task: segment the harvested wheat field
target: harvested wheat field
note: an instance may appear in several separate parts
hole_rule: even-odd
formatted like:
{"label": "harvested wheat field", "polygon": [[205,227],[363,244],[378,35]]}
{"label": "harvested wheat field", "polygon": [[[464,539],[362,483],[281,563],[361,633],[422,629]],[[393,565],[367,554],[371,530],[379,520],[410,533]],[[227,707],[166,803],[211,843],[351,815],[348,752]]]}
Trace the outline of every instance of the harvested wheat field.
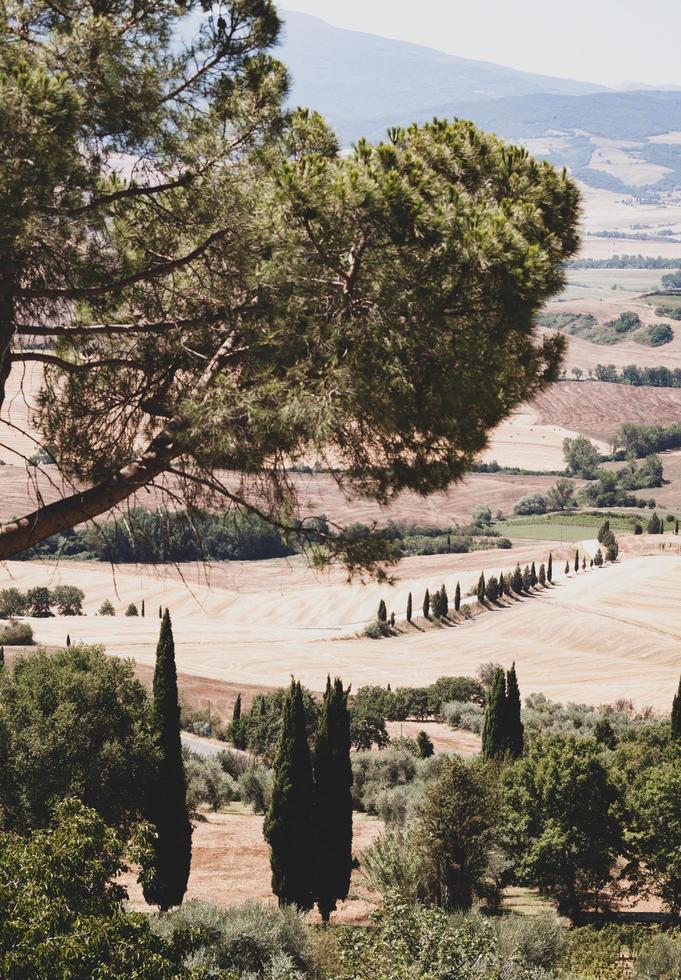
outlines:
{"label": "harvested wheat field", "polygon": [[[373,618],[381,596],[401,620],[408,592],[413,591],[415,609],[419,609],[423,592],[445,583],[451,595],[458,579],[465,593],[484,568],[488,575],[522,562],[545,559],[550,546],[538,541],[507,551],[406,559],[400,567],[397,586],[346,584],[340,571],[321,576],[310,572],[299,559],[207,568],[211,583],[202,582],[205,570],[185,569],[192,584],[184,585],[176,570],[116,569],[118,617],[92,616],[104,597],[113,597],[111,568],[64,562],[55,572],[43,563],[11,563],[8,569],[19,587],[61,581],[81,585],[86,590],[88,617],[32,620],[37,641],[52,645],[63,644],[67,631],[73,641],[102,642],[113,655],[132,656],[142,665],[153,664],[158,625],[158,603],[171,607],[180,673],[258,687],[286,685],[292,672],[313,690],[321,690],[328,673],[339,674],[356,688],[363,684],[421,685],[447,674],[472,674],[484,660],[517,665],[524,695],[538,690],[553,698],[600,703],[626,696],[638,704],[667,710],[681,670],[681,625],[676,611],[681,601],[681,557],[670,537],[666,549],[647,556],[636,553],[616,565],[565,577],[561,567],[575,551],[554,549],[557,586],[536,597],[516,601],[463,624],[426,629],[403,624],[401,636],[377,641],[355,635]],[[146,598],[147,619],[121,617],[126,604]],[[659,549],[659,539],[637,538],[635,548]],[[576,546],[588,554],[595,549],[594,541]]]}
{"label": "harvested wheat field", "polygon": [[563,425],[568,423],[578,430],[596,439],[606,440],[623,422],[646,424],[656,423],[662,425],[681,421],[681,389],[636,387],[593,381],[560,382],[538,396],[533,403],[539,425]]}

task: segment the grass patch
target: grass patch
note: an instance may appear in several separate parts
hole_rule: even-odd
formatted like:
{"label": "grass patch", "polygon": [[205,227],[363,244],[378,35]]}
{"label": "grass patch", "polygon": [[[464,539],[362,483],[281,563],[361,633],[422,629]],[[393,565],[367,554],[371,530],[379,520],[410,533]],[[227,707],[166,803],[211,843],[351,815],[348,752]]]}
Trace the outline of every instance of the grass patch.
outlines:
{"label": "grass patch", "polygon": [[606,519],[610,521],[611,529],[615,532],[632,533],[636,524],[648,518],[637,515],[624,515],[608,512],[582,512],[571,514],[554,513],[526,518],[518,518],[498,523],[497,528],[512,539],[541,540],[561,541],[566,543],[575,542],[590,536],[595,537],[598,530]]}
{"label": "grass patch", "polygon": [[659,307],[664,307],[666,311],[672,311],[681,310],[681,295],[677,295],[663,292],[658,292],[647,295],[645,298],[649,305]]}

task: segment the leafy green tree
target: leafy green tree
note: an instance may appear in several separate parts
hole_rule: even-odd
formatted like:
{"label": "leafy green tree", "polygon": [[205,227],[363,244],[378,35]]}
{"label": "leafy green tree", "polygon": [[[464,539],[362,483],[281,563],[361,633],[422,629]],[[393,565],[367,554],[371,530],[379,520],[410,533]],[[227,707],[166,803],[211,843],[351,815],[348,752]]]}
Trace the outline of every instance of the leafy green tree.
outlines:
{"label": "leafy green tree", "polygon": [[153,682],[154,724],[159,751],[159,759],[149,791],[147,818],[154,829],[153,856],[144,886],[145,899],[164,911],[181,903],[187,887],[191,862],[192,829],[187,810],[186,783],[180,734],[180,711],[177,682],[174,641],[170,616],[167,609],[163,617],[156,654],[156,664]]}
{"label": "leafy green tree", "polygon": [[82,615],[82,605],[85,598],[84,591],[77,587],[66,585],[61,585],[56,587],[52,591],[52,602],[57,608],[59,614],[65,616],[77,616]]}
{"label": "leafy green tree", "polygon": [[330,913],[336,910],[337,901],[345,899],[348,895],[352,865],[352,799],[351,790],[353,778],[350,756],[350,716],[347,704],[348,693],[338,678],[332,686],[329,677],[320,712],[315,745],[314,776],[315,789],[314,808],[314,820],[317,845],[315,881],[315,898],[323,921],[328,922]]}
{"label": "leafy green tree", "polygon": [[14,618],[25,614],[27,606],[27,600],[25,594],[15,587],[11,587],[0,591],[0,618]]}
{"label": "leafy green tree", "polygon": [[425,865],[429,900],[446,909],[471,909],[475,895],[481,893],[489,864],[490,852],[494,837],[495,812],[488,771],[478,764],[465,762],[456,756],[448,756],[444,761],[437,779],[427,790],[418,815],[416,835]]}
{"label": "leafy green tree", "polygon": [[547,580],[551,585],[553,582],[553,577],[552,556],[551,552],[548,559],[547,574]]}
{"label": "leafy green tree", "polygon": [[518,758],[522,755],[524,746],[524,728],[521,718],[521,701],[516,672],[514,663],[506,675],[506,693],[505,716],[506,740],[506,749],[512,759]]}
{"label": "leafy green tree", "polygon": [[677,741],[681,741],[681,679],[680,679],[678,688],[673,700],[671,715],[671,729],[672,737]]}
{"label": "leafy green tree", "polygon": [[274,768],[274,781],[271,804],[264,825],[264,835],[271,848],[272,888],[281,905],[294,905],[302,910],[312,909],[315,897],[314,787],[301,685],[293,681],[285,701],[281,732]]}
{"label": "leafy green tree", "polygon": [[565,478],[561,478],[557,480],[556,484],[547,491],[546,496],[552,510],[562,511],[569,507],[573,501],[574,497],[575,485],[572,480]]}
{"label": "leafy green tree", "polygon": [[[128,868],[124,843],[96,812],[72,798],[57,803],[51,828],[29,834],[3,833],[0,837],[0,974],[5,978],[105,977],[109,980],[127,980],[132,976],[154,980],[198,980],[204,973],[182,966],[182,959],[192,949],[152,933],[148,916],[125,911],[126,892],[117,879]],[[132,856],[144,860],[145,843],[141,838]]]}
{"label": "leafy green tree", "polygon": [[383,622],[387,622],[387,608],[384,600],[381,598],[378,609],[377,616],[378,621]]}
{"label": "leafy green tree", "polygon": [[455,612],[459,612],[461,604],[461,593],[460,584],[457,580],[456,590],[455,588],[454,606]]}
{"label": "leafy green tree", "polygon": [[406,614],[406,618],[407,622],[411,623],[413,614],[412,594],[410,591],[407,600]]}
{"label": "leafy green tree", "polygon": [[681,771],[677,759],[661,765],[642,769],[626,796],[627,815],[625,842],[633,858],[625,871],[636,895],[647,897],[652,895],[659,898],[671,915],[678,915],[681,910]]}
{"label": "leafy green tree", "polygon": [[134,678],[134,662],[106,656],[101,647],[72,646],[49,655],[39,651],[16,661],[12,669],[5,671],[0,697],[8,747],[4,764],[18,792],[11,808],[5,799],[5,819],[23,831],[47,826],[54,802],[73,795],[98,811],[106,822],[125,833],[144,816],[148,783],[157,763],[158,755],[153,736],[151,704],[142,685]]}
{"label": "leafy green tree", "polygon": [[495,759],[505,755],[508,748],[508,732],[506,690],[504,670],[499,667],[495,672],[488,694],[482,737],[482,755],[485,760]]}
{"label": "leafy green tree", "polygon": [[593,741],[566,736],[549,736],[533,740],[528,753],[505,772],[506,804],[503,823],[507,850],[514,864],[517,881],[544,889],[557,898],[559,912],[575,919],[585,908],[598,908],[606,899],[606,891],[613,879],[617,858],[622,848],[622,832],[618,817],[618,793],[610,777],[598,745]]}
{"label": "leafy green tree", "polygon": [[431,606],[430,595],[428,588],[426,590],[423,603],[423,614],[424,618],[429,619],[430,617],[430,610]]}
{"label": "leafy green tree", "polygon": [[597,449],[585,435],[579,435],[573,439],[565,438],[563,442],[563,452],[568,473],[586,479],[591,479],[595,477],[599,459],[599,454]]}
{"label": "leafy green tree", "polygon": [[126,617],[138,617],[139,613],[138,609],[135,603],[130,603],[127,608],[125,614]]}
{"label": "leafy green tree", "polygon": [[36,587],[29,590],[26,595],[26,606],[27,614],[39,618],[45,618],[53,616],[51,608],[53,601],[53,594],[47,587]]}
{"label": "leafy green tree", "polygon": [[[177,466],[218,495],[222,471],[257,474],[265,514],[285,522],[294,502],[284,466],[312,444],[355,487],[383,501],[399,490],[436,491],[462,476],[484,448],[487,431],[557,377],[564,340],[535,335],[534,315],[563,285],[563,264],[578,248],[579,193],[568,176],[458,119],[395,130],[379,147],[360,141],[351,154],[341,154],[337,141],[314,112],[281,113],[288,86],[284,69],[266,54],[277,42],[280,24],[272,2],[237,0],[211,15],[185,19],[205,4],[124,0],[106,7],[106,30],[97,4],[12,1],[3,18],[3,117],[7,122],[1,246],[0,399],[12,363],[44,363],[47,375],[38,420],[46,444],[64,475],[77,477],[84,488],[1,527],[0,560],[107,510]],[[323,554],[366,565],[393,552],[374,534],[361,543],[329,534]],[[441,222],[455,195],[461,201],[462,222]],[[25,343],[36,335],[48,338],[49,351]],[[292,522],[292,531],[309,542],[305,522]],[[289,333],[292,297],[296,308],[296,340]],[[186,45],[176,41],[180,27],[189,32]]]}

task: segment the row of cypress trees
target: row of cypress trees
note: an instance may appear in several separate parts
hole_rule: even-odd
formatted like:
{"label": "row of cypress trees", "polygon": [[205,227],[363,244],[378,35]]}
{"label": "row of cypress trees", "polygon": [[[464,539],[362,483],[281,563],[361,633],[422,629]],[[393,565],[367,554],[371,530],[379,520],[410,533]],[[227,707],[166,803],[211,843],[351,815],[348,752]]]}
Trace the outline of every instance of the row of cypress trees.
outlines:
{"label": "row of cypress trees", "polygon": [[498,668],[493,677],[488,693],[482,739],[482,757],[487,760],[507,757],[516,758],[522,755],[524,743],[524,730],[521,718],[521,700],[514,662],[510,671],[504,673],[503,668]]}
{"label": "row of cypress trees", "polygon": [[323,921],[327,923],[338,902],[347,897],[352,866],[352,768],[350,758],[350,716],[347,703],[348,695],[338,677],[333,683],[328,679],[318,721],[313,762],[309,746],[301,685],[293,680],[284,704],[282,725],[274,767],[274,780],[271,804],[264,825],[264,834],[271,850],[272,888],[281,906],[292,905],[307,911],[317,904]]}

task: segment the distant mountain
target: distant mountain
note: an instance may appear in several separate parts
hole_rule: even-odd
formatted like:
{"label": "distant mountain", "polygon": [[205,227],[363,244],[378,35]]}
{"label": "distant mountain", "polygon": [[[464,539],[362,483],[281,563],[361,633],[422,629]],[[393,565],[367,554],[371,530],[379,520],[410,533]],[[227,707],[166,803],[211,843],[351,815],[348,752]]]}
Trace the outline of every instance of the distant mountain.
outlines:
{"label": "distant mountain", "polygon": [[281,14],[285,22],[283,42],[275,53],[288,67],[292,76],[291,104],[313,107],[324,114],[345,146],[363,135],[371,139],[380,138],[389,126],[427,120],[436,114],[457,115],[457,107],[504,98],[548,94],[576,96],[604,91],[603,87],[584,82],[541,76],[491,64],[453,56],[428,48],[364,33],[336,28],[313,16],[283,10]]}

